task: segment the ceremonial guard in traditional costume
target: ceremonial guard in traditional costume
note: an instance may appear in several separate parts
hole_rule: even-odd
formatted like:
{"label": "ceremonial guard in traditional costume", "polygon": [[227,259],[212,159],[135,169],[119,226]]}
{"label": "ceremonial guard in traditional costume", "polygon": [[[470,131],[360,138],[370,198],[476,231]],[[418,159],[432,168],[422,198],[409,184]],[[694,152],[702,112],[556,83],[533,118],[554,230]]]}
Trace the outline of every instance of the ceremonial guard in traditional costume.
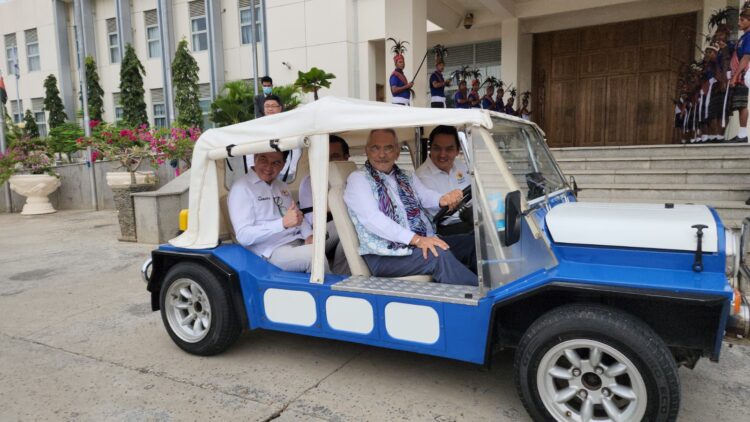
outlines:
{"label": "ceremonial guard in traditional costume", "polygon": [[740,127],[737,136],[731,141],[738,142],[748,142],[748,132],[747,128],[748,116],[748,83],[746,75],[750,58],[750,5],[746,2],[740,14],[739,27],[744,33],[738,42],[732,61],[732,78],[730,82],[733,91],[732,93],[731,110],[739,110],[739,119]]}
{"label": "ceremonial guard in traditional costume", "polygon": [[488,110],[494,110],[495,106],[495,102],[493,98],[494,91],[494,87],[492,84],[488,84],[486,88],[485,94],[481,100],[481,108]]}
{"label": "ceremonial guard in traditional costume", "polygon": [[493,110],[499,112],[503,112],[504,110],[504,82],[499,80],[497,87]]}
{"label": "ceremonial guard in traditional costume", "polygon": [[515,98],[517,94],[517,91],[514,87],[510,92],[510,96],[506,103],[504,109],[501,111],[506,114],[515,116],[516,114],[514,107]]}
{"label": "ceremonial guard in traditional costume", "polygon": [[431,105],[432,108],[446,108],[445,87],[451,85],[451,79],[445,80],[443,75],[444,67],[445,67],[442,55],[436,52],[436,70],[431,74],[429,82],[430,83]]}
{"label": "ceremonial guard in traditional costume", "polygon": [[479,108],[481,99],[478,91],[479,89],[480,83],[479,79],[472,79],[472,88],[468,95],[470,107],[473,108]]}
{"label": "ceremonial guard in traditional costume", "polygon": [[471,107],[469,95],[467,91],[467,85],[465,80],[461,80],[458,85],[458,89],[454,95],[455,108],[467,109]]}
{"label": "ceremonial guard in traditional costume", "polygon": [[530,120],[531,111],[528,109],[529,105],[530,91],[526,91],[522,93],[522,107],[517,111],[518,116],[525,120]]}
{"label": "ceremonial guard in traditional costume", "polygon": [[393,41],[395,45],[390,49],[394,54],[393,61],[394,59],[395,68],[389,79],[390,88],[392,96],[392,103],[402,105],[409,106],[411,98],[411,89],[413,86],[413,82],[409,82],[404,73],[405,62],[403,53],[407,50],[405,46],[406,42],[398,41],[392,38],[388,38],[388,40]]}

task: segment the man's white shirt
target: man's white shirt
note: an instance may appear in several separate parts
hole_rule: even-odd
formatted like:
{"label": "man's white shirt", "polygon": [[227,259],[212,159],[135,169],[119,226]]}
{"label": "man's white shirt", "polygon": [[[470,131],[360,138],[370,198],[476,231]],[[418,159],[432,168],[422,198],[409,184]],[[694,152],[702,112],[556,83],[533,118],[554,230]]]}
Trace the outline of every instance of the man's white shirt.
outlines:
{"label": "man's white shirt", "polygon": [[283,224],[283,214],[287,211],[294,201],[287,185],[276,179],[269,185],[258,177],[255,171],[251,169],[248,174],[236,181],[233,185],[228,196],[227,202],[229,214],[235,233],[238,242],[254,253],[267,258],[271,255],[276,248],[298,239],[305,239],[313,233],[310,226],[304,219],[300,226],[284,229]]}
{"label": "man's white shirt", "polygon": [[[379,209],[379,203],[363,171],[355,171],[348,177],[344,196],[344,200],[350,210],[354,213],[361,224],[370,232],[384,239],[405,244],[409,244],[415,233],[407,227],[403,227],[390,218]],[[413,176],[411,185],[423,208],[434,208],[439,207],[441,194],[424,186],[417,177]],[[380,173],[384,180],[387,189],[394,201],[393,206],[403,210],[404,206],[399,196],[397,182],[393,172],[386,174]],[[428,215],[422,211],[421,215],[426,228],[426,236],[433,236],[434,232]]]}
{"label": "man's white shirt", "polygon": [[[462,189],[472,184],[465,164],[457,158],[454,163],[449,173],[439,169],[429,157],[416,171],[416,175],[426,187],[439,193],[442,195],[456,189]],[[462,220],[456,214],[445,219],[441,225],[448,225],[458,223]],[[440,208],[427,208],[434,216]]]}

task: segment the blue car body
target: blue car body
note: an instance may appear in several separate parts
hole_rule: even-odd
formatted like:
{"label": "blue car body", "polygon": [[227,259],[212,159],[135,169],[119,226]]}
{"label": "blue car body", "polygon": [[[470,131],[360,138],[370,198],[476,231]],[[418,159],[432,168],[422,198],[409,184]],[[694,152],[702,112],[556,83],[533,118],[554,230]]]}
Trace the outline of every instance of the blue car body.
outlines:
{"label": "blue car body", "polygon": [[[490,352],[494,311],[498,306],[552,287],[596,291],[608,291],[618,295],[652,296],[655,300],[654,306],[658,306],[658,300],[679,298],[684,301],[707,301],[713,304],[716,331],[706,355],[717,361],[733,293],[725,275],[724,228],[716,212],[711,209],[718,228],[718,252],[703,254],[704,271],[693,272],[694,252],[558,244],[550,238],[551,248],[559,264],[549,269],[539,270],[490,291],[472,304],[454,303],[380,294],[363,293],[335,290],[334,286],[344,280],[343,276],[328,274],[322,284],[310,283],[308,274],[283,271],[237,244],[223,244],[213,249],[189,250],[164,245],[154,252],[155,259],[161,254],[183,254],[215,258],[235,274],[239,283],[247,328],[273,330],[346,341],[437,356],[480,364],[487,362]],[[384,316],[386,306],[391,303],[401,303],[432,308],[439,318],[440,331],[436,341],[429,343],[411,341],[395,338],[389,334]],[[309,293],[315,300],[316,314],[315,323],[304,325],[273,322],[266,314],[263,298],[268,289]],[[326,303],[330,297],[358,298],[367,301],[372,308],[374,323],[369,333],[356,333],[337,330],[329,324],[326,315]],[[541,208],[534,214],[543,228],[546,209]],[[551,207],[558,205],[564,198],[550,198]],[[566,193],[565,201],[576,201],[570,193]],[[544,236],[550,236],[545,227]]]}

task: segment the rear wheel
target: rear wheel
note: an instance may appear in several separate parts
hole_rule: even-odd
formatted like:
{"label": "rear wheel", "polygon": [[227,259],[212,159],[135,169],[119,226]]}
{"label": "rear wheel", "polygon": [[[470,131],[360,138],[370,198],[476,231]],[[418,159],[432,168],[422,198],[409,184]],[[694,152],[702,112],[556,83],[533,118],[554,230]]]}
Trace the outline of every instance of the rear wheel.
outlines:
{"label": "rear wheel", "polygon": [[207,356],[221,353],[237,340],[241,330],[229,295],[229,291],[212,272],[200,265],[192,263],[180,263],[171,268],[164,280],[160,295],[161,314],[165,326],[172,340],[182,349],[192,354]]}
{"label": "rear wheel", "polygon": [[516,352],[515,365],[516,384],[524,404],[534,420],[598,421],[675,421],[678,412],[680,390],[676,364],[670,352],[659,336],[645,323],[631,315],[615,309],[597,305],[571,305],[556,309],[541,317],[525,333]]}

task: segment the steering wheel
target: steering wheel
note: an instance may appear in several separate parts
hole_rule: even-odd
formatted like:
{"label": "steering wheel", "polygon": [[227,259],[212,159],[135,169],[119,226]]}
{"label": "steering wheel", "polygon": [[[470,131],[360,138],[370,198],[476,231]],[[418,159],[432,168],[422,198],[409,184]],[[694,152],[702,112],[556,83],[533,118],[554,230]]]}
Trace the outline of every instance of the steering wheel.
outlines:
{"label": "steering wheel", "polygon": [[451,215],[452,215],[466,207],[469,202],[472,198],[471,186],[466,186],[462,191],[463,196],[460,202],[457,207],[452,210],[450,210],[447,206],[441,207],[432,220],[434,224],[438,224]]}

